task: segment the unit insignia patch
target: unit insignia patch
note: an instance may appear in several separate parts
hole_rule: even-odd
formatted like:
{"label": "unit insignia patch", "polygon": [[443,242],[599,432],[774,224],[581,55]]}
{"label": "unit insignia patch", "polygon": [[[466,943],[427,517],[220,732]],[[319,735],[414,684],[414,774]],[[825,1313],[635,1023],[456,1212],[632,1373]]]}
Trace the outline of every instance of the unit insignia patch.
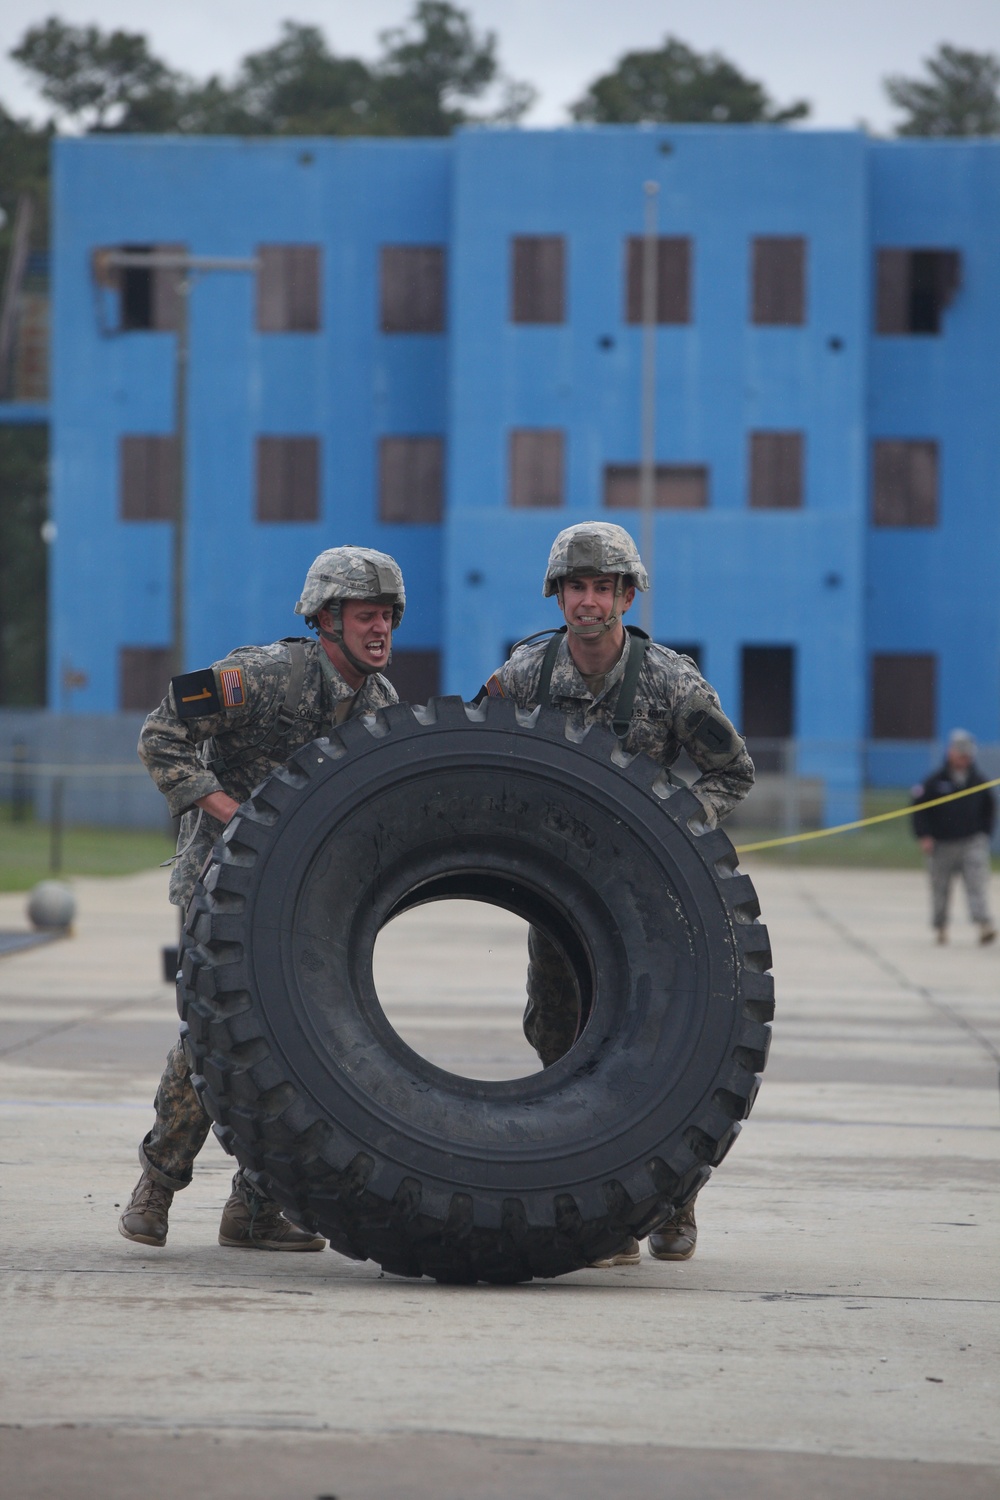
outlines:
{"label": "unit insignia patch", "polygon": [[204,716],[218,712],[222,706],[213,669],[204,669],[174,677],[171,682],[177,715],[182,719]]}

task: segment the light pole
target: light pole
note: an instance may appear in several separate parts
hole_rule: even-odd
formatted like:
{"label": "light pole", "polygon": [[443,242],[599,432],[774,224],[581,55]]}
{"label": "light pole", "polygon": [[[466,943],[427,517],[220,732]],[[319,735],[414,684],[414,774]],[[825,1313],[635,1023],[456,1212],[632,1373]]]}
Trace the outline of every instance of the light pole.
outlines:
{"label": "light pole", "polygon": [[172,554],[172,675],[183,673],[185,664],[186,569],[187,495],[186,457],[188,420],[187,416],[190,352],[190,295],[194,277],[209,272],[237,272],[255,274],[259,268],[258,259],[193,255],[180,251],[125,251],[102,249],[94,254],[95,279],[106,284],[108,271],[133,269],[175,271],[177,299],[174,387],[176,464],[175,479]]}
{"label": "light pole", "polygon": [[658,288],[657,202],[660,184],[647,180],[644,184],[645,210],[642,264],[642,328],[641,413],[641,459],[640,468],[641,554],[649,579],[649,587],[641,596],[641,621],[643,630],[652,638],[653,632],[654,607],[656,379],[656,343]]}

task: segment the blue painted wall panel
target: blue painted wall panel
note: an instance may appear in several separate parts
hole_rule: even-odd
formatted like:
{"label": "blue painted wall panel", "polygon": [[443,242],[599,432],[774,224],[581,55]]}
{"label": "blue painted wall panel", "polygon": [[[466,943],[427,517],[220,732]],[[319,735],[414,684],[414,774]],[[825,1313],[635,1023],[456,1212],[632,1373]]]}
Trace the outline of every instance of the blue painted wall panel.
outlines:
{"label": "blue painted wall panel", "polygon": [[[192,296],[192,373],[189,395],[189,665],[196,666],[243,640],[266,640],[301,628],[290,611],[312,554],[339,541],[369,542],[399,557],[410,595],[400,648],[440,650],[445,690],[473,693],[514,639],[560,620],[540,585],[553,534],[572,522],[604,514],[639,532],[638,512],[603,510],[603,466],[639,460],[642,332],[625,322],[625,239],[642,232],[645,181],[658,182],[659,233],[691,237],[692,322],[657,331],[657,461],[707,465],[710,501],[705,511],[658,513],[653,554],[657,636],[702,645],[704,670],[738,718],[744,646],[786,644],[796,651],[796,725],[812,771],[828,778],[830,812],[848,810],[858,787],[859,759],[844,747],[869,728],[869,659],[877,651],[933,651],[939,659],[939,731],[960,720],[985,738],[1000,739],[1000,611],[995,576],[1000,534],[1000,353],[1000,146],[994,142],[871,142],[860,134],[742,127],[628,127],[536,132],[470,130],[447,141],[89,139],[58,142],[55,165],[53,480],[52,703],[64,663],[87,673],[90,685],[72,698],[80,712],[115,709],[120,646],[169,643],[170,527],[118,520],[118,448],[124,433],[168,433],[173,427],[174,336],[162,333],[102,334],[88,256],[100,244],[180,243],[199,253],[251,257],[260,243],[307,242],[322,246],[322,330],[317,334],[258,334],[251,276],[215,273],[199,279]],[[873,331],[873,270],[878,246],[960,249],[964,280],[939,337],[877,337]],[[871,518],[872,441],[881,437],[934,438],[941,446],[940,522],[933,529],[875,529]],[[441,335],[386,335],[379,330],[379,249],[388,243],[446,246],[448,327]],[[377,517],[378,440],[387,435],[442,435],[447,455],[446,511],[442,525],[383,525]],[[321,513],[315,524],[262,524],[254,519],[254,440],[266,433],[317,435],[321,451]],[[802,235],[807,243],[807,316],[803,327],[755,327],[751,320],[751,244],[755,235]],[[563,234],[567,248],[566,322],[554,328],[512,324],[510,238],[519,234]],[[513,510],[508,503],[509,432],[518,427],[561,427],[566,437],[566,504],[555,509]],[[770,429],[804,433],[805,505],[797,512],[749,509],[749,434]],[[870,760],[880,780],[902,775],[920,755],[887,750]]]}
{"label": "blue painted wall panel", "polygon": [[1000,152],[992,141],[912,142],[872,145],[870,162],[872,246],[959,250],[962,260],[962,284],[938,335],[870,336],[869,437],[931,438],[939,442],[940,522],[933,528],[869,529],[868,651],[929,651],[938,657],[938,732],[942,735],[954,724],[966,725],[986,741],[1000,739],[1000,617],[995,563],[1000,549],[1000,285]]}
{"label": "blue painted wall panel", "polygon": [[[655,539],[656,633],[661,639],[702,643],[706,670],[731,711],[738,715],[740,651],[744,644],[791,644],[798,655],[800,733],[825,739],[854,737],[863,731],[864,684],[841,663],[862,657],[865,472],[865,359],[868,300],[865,144],[857,135],[800,137],[777,131],[604,129],[546,134],[469,133],[455,143],[451,365],[451,495],[445,569],[447,579],[446,684],[457,692],[489,673],[510,639],[558,620],[553,605],[539,598],[545,556],[557,528],[601,514],[639,531],[638,513],[603,510],[603,465],[639,460],[642,331],[624,323],[625,240],[642,229],[645,180],[659,181],[659,233],[690,236],[692,244],[692,319],[657,333],[657,459],[708,465],[709,507],[703,512],[658,514]],[[791,233],[808,240],[808,318],[802,328],[758,328],[750,325],[750,254],[753,235]],[[519,234],[562,234],[567,254],[567,322],[559,327],[518,326],[510,321],[510,239]],[[567,445],[566,504],[560,509],[528,514],[508,508],[506,464],[510,429],[522,426],[563,427]],[[806,506],[785,516],[748,510],[748,434],[757,428],[802,429],[807,457]]]}
{"label": "blue painted wall panel", "polygon": [[[174,427],[174,335],[166,333],[101,334],[89,252],[102,245],[181,243],[197,254],[251,257],[260,243],[317,243],[323,248],[322,331],[317,334],[266,334],[255,331],[253,278],[243,273],[208,273],[198,278],[192,294],[188,451],[188,653],[191,666],[221,655],[242,640],[266,640],[302,629],[292,612],[308,562],[322,548],[350,539],[392,549],[408,572],[425,582],[407,615],[407,646],[434,648],[440,640],[440,527],[386,527],[377,518],[376,444],[380,434],[396,432],[446,433],[445,337],[387,337],[378,330],[378,257],[381,243],[447,243],[450,151],[442,142],[91,140],[59,142],[56,151],[54,513],[60,533],[54,560],[51,672],[53,702],[64,662],[86,673],[90,682],[72,701],[80,712],[118,707],[118,651],[124,645],[168,645],[170,636],[170,529],[165,525],[118,521],[118,444],[127,433],[169,433]],[[318,436],[321,450],[321,512],[316,524],[259,524],[254,518],[254,441],[261,434]],[[65,601],[70,587],[88,597],[88,628],[83,633]]]}

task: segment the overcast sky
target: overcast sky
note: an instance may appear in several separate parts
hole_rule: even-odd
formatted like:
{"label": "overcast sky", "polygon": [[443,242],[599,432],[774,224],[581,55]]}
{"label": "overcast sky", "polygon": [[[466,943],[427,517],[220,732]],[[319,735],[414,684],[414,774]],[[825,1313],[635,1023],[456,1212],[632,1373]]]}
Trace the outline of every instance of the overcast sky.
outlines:
{"label": "overcast sky", "polygon": [[[510,75],[533,83],[541,96],[527,123],[540,126],[565,123],[567,106],[625,50],[654,47],[669,31],[699,50],[720,49],[747,74],[763,82],[779,103],[805,96],[813,105],[812,125],[843,128],[864,121],[875,130],[890,132],[893,118],[880,87],[887,72],[913,73],[942,40],[974,50],[1000,52],[1000,0],[790,0],[501,0],[466,0],[477,24],[499,34],[501,60]],[[281,20],[289,18],[322,26],[335,52],[374,57],[380,29],[400,23],[412,8],[411,0],[168,0],[3,0],[0,17],[0,101],[12,112],[43,118],[44,107],[6,55],[27,27],[54,13],[73,22],[146,32],[156,53],[175,67],[199,75],[230,72],[241,55],[274,42]]]}

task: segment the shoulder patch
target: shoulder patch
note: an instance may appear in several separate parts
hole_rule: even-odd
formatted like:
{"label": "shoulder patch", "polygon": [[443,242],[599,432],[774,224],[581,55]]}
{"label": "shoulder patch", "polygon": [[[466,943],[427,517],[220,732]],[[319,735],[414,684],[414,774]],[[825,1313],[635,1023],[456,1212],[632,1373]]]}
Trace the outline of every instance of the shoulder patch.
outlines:
{"label": "shoulder patch", "polygon": [[486,695],[492,698],[504,698],[505,695],[497,673],[493,673],[487,680],[485,687]]}
{"label": "shoulder patch", "polygon": [[238,667],[224,667],[219,669],[219,680],[223,705],[228,708],[243,706],[246,700],[242,669]]}
{"label": "shoulder patch", "polygon": [[171,681],[177,715],[182,719],[204,716],[218,712],[222,705],[214,671],[210,668],[173,677]]}

